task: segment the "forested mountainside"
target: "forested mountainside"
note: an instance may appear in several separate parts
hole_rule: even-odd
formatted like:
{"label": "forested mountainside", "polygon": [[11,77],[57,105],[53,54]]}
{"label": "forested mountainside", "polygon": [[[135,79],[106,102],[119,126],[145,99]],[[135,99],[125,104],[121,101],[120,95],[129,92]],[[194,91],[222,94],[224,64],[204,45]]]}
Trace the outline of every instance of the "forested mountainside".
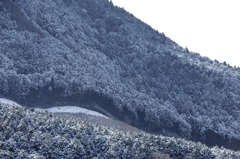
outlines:
{"label": "forested mountainside", "polygon": [[124,10],[115,6],[107,0],[0,0],[0,96],[12,99],[24,105],[33,107],[37,106],[48,107],[52,105],[59,105],[72,104],[98,111],[110,117],[118,119],[149,132],[178,136],[205,143],[210,146],[216,145],[234,149],[240,149],[240,70],[231,66],[213,61],[184,49],[163,34],[159,33]]}
{"label": "forested mountainside", "polygon": [[96,159],[107,158],[148,159],[157,159],[161,158],[168,159],[194,159],[198,158],[207,159],[236,159],[240,157],[239,152],[235,152],[221,148],[209,148],[199,143],[188,142],[181,139],[152,135],[144,133],[137,133],[120,131],[107,127],[91,124],[85,121],[78,121],[74,119],[68,120],[57,117],[50,113],[45,112],[45,113],[34,112],[33,109],[28,109],[16,107],[9,105],[0,104],[0,158],[9,159],[15,158],[22,159],[46,159],[55,158],[59,159],[72,158],[76,158],[87,159],[91,158]]}

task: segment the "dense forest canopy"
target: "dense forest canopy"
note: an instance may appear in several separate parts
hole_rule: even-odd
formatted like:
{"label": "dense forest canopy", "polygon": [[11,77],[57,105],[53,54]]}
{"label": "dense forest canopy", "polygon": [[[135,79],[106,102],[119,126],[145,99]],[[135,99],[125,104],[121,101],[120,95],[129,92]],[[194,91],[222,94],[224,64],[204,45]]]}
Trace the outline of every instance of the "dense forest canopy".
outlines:
{"label": "dense forest canopy", "polygon": [[122,9],[115,6],[107,0],[1,0],[0,6],[0,95],[31,107],[38,106],[46,107],[56,104],[74,104],[94,109],[113,117],[121,120],[150,132],[171,134],[213,145],[217,144],[236,149],[240,149],[240,121],[240,69],[208,59],[181,47],[162,33],[160,33]]}

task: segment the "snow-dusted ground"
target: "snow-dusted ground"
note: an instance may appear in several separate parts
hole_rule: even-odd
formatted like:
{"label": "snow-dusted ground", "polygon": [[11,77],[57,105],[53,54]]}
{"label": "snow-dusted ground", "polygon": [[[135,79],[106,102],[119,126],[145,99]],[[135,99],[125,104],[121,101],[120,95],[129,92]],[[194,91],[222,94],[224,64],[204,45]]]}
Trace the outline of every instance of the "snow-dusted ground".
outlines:
{"label": "snow-dusted ground", "polygon": [[76,106],[62,106],[60,107],[53,107],[45,109],[39,108],[35,108],[36,111],[46,111],[54,113],[82,113],[96,116],[108,118],[109,117],[107,117],[100,113],[90,110],[86,109]]}
{"label": "snow-dusted ground", "polygon": [[13,106],[22,107],[21,105],[11,100],[4,98],[0,98],[0,103],[3,104],[9,105]]}
{"label": "snow-dusted ground", "polygon": [[[75,106],[60,106],[62,107],[55,106],[57,107],[46,108],[48,109],[39,108],[35,108],[36,111],[46,111],[54,113],[82,113],[96,116],[108,118],[109,117],[107,117],[100,113],[90,110]],[[21,105],[11,100],[4,98],[0,98],[0,103],[11,106],[23,107]]]}

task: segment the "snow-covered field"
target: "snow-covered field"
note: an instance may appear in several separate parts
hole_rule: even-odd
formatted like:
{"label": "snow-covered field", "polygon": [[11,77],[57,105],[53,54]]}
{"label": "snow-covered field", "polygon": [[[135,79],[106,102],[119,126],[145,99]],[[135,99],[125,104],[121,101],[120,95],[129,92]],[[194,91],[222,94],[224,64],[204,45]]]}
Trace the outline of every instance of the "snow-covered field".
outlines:
{"label": "snow-covered field", "polygon": [[[107,117],[102,114],[95,111],[90,110],[86,109],[76,106],[63,106],[59,107],[59,106],[54,107],[56,106],[49,108],[45,109],[41,108],[35,108],[35,110],[40,112],[45,111],[51,112],[54,113],[82,113],[95,116],[107,118],[109,117]],[[23,107],[21,105],[11,100],[4,98],[0,98],[0,103],[3,104],[11,106]]]}
{"label": "snow-covered field", "polygon": [[22,107],[21,105],[11,100],[4,98],[0,98],[0,103],[3,104],[9,105],[13,106]]}
{"label": "snow-covered field", "polygon": [[95,111],[90,110],[86,109],[76,106],[61,106],[59,107],[53,107],[45,109],[41,108],[35,108],[36,111],[46,111],[54,113],[82,113],[90,115],[94,115],[95,116],[109,118],[107,117],[102,114]]}

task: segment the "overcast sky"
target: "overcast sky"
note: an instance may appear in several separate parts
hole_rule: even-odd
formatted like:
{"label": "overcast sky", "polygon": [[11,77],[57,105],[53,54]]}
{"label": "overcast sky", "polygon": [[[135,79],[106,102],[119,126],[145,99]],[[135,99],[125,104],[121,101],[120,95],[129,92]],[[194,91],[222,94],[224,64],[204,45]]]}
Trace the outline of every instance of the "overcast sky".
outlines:
{"label": "overcast sky", "polygon": [[231,65],[240,66],[240,0],[111,0],[114,4],[123,8],[151,26],[160,32],[162,32],[180,45],[187,48],[192,51],[199,53],[204,56],[207,56],[212,59],[216,59],[221,62],[225,61]]}

